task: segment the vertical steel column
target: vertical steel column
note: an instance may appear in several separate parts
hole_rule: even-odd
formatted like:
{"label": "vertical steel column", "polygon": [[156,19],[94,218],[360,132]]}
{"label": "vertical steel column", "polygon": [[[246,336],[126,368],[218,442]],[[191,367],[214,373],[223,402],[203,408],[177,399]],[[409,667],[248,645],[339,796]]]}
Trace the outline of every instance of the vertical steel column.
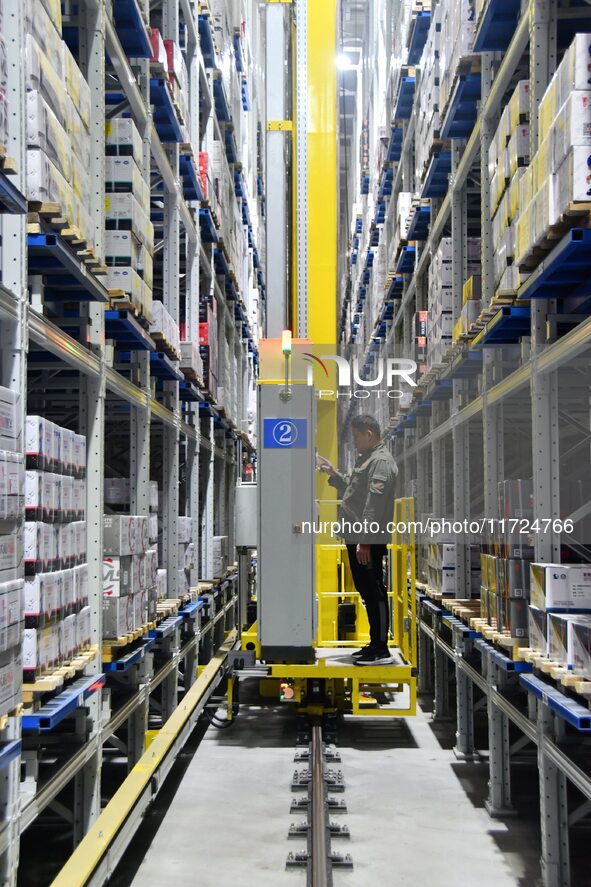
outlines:
{"label": "vertical steel column", "polygon": [[190,587],[196,587],[199,580],[199,540],[200,536],[199,499],[199,451],[200,441],[198,415],[198,405],[190,409],[196,431],[195,439],[188,437],[186,444],[186,490],[185,497],[187,516],[191,517],[192,535],[194,547],[194,554],[193,565],[190,572]]}
{"label": "vertical steel column", "polygon": [[[452,239],[453,315],[454,326],[461,316],[463,283],[467,275],[467,217],[466,184],[457,189],[454,179],[464,148],[463,143],[453,139],[452,144],[452,178],[451,217]],[[469,427],[466,422],[452,429],[453,468],[453,518],[462,521],[470,516],[469,485]],[[470,597],[470,551],[467,536],[456,538],[455,555],[456,579],[456,597],[460,599]],[[453,380],[453,390],[452,409],[455,414],[460,408],[460,395],[464,382],[460,380]]]}
{"label": "vertical steel column", "polygon": [[291,5],[286,3],[266,3],[265,82],[266,112],[267,127],[266,141],[266,279],[272,284],[267,305],[266,337],[279,337],[283,329],[289,326],[289,302],[288,279],[289,259],[288,234],[288,164],[291,153],[291,127],[284,126],[289,116],[288,109],[286,81],[287,73],[286,59],[289,53]]}
{"label": "vertical steel column", "polygon": [[564,726],[549,708],[546,702],[539,700],[537,713],[538,741],[537,751],[538,761],[540,797],[541,834],[542,852],[541,856],[542,882],[545,887],[570,887],[570,872],[567,783],[566,777],[549,759],[545,751],[545,739],[554,740],[557,728],[563,731]]}
{"label": "vertical steel column", "polygon": [[[494,252],[490,181],[487,173],[489,152],[494,135],[497,114],[493,120],[488,116],[483,114],[481,124],[480,157],[481,171],[481,277],[482,299],[487,306],[494,295],[495,288],[494,271]],[[489,95],[492,83],[494,54],[490,53],[481,53],[481,60],[482,69],[481,76],[481,88],[482,102],[484,103]]]}
{"label": "vertical steel column", "polygon": [[[167,592],[169,597],[174,598],[178,597],[178,560],[177,521],[179,510],[178,482],[179,478],[179,428],[166,425],[163,428],[163,558],[167,571]],[[163,267],[164,303],[166,309],[177,322],[179,317],[179,209],[177,192],[166,192],[164,196],[164,230]],[[167,405],[178,417],[178,383],[165,383]],[[178,172],[178,146],[174,146],[169,154],[176,176]]]}
{"label": "vertical steel column", "polygon": [[145,742],[148,723],[149,701],[149,692],[146,686],[152,673],[152,653],[147,653],[139,664],[133,667],[128,686],[129,691],[143,691],[143,697],[133,713],[129,718],[127,723],[128,735],[127,742],[128,772],[132,769],[145,751]]}
{"label": "vertical steel column", "polygon": [[[80,393],[80,430],[86,437],[87,456],[86,505],[88,577],[91,615],[91,641],[101,649],[102,637],[102,606],[103,512],[105,401],[104,324],[103,306],[89,304],[88,309],[91,345],[100,361],[100,377],[81,378]],[[98,253],[102,254],[104,222],[104,95],[105,60],[105,10],[103,4],[89,5],[83,10],[80,31],[80,59],[83,72],[90,86],[92,106],[91,123],[91,179],[90,210],[94,223],[94,237]],[[100,781],[102,758],[102,747],[97,736],[101,727],[101,695],[95,693],[88,702],[89,726],[87,736],[85,723],[80,722],[80,731],[85,740],[96,742],[95,751],[74,780],[74,842],[79,842],[101,811]],[[86,671],[91,674],[98,666],[90,664]]]}
{"label": "vertical steel column", "polygon": [[[16,300],[14,319],[0,316],[0,379],[2,384],[20,396],[17,419],[22,430],[21,454],[24,454],[24,435],[27,395],[26,353],[27,349],[27,272],[26,249],[26,215],[2,214],[0,218],[0,255],[3,285],[12,292]],[[8,125],[7,154],[16,161],[16,174],[11,177],[14,184],[23,194],[26,189],[26,117],[24,56],[25,34],[24,21],[25,15],[24,4],[15,2],[4,5],[4,25],[3,30],[7,51],[7,97],[9,114]],[[15,887],[19,857],[19,804],[21,757],[16,757],[0,774],[0,813],[6,829],[6,850],[0,857],[0,886]],[[18,741],[21,737],[21,716],[11,716],[0,734],[1,741]]]}
{"label": "vertical steel column", "polygon": [[[532,307],[532,374],[531,378],[532,412],[533,484],[535,517],[539,519],[559,517],[559,443],[557,385],[557,373],[541,374],[537,372],[537,357],[545,339],[545,321],[551,303],[546,300],[534,300]],[[548,0],[530,0],[530,151],[532,157],[541,140],[538,125],[537,112],[541,98],[556,67],[556,6]],[[560,534],[554,532],[551,522],[547,531],[536,534],[534,542],[536,560],[554,561],[560,559]]]}
{"label": "vertical steel column", "polygon": [[446,653],[441,649],[437,643],[437,639],[439,635],[440,621],[440,617],[434,628],[435,637],[434,640],[434,700],[433,721],[445,721],[449,720],[451,715],[449,693],[449,661]]}
{"label": "vertical steel column", "polygon": [[431,639],[422,628],[423,616],[422,607],[418,602],[417,609],[418,654],[418,670],[417,692],[420,694],[434,692],[433,679],[433,659],[432,654]]}
{"label": "vertical steel column", "polygon": [[201,420],[209,425],[208,445],[204,450],[202,489],[201,534],[201,574],[203,578],[212,578],[213,566],[214,505],[214,476],[215,468],[213,419]]}
{"label": "vertical steel column", "polygon": [[507,716],[494,704],[492,696],[502,678],[502,674],[494,662],[491,651],[482,654],[482,665],[486,675],[488,689],[487,700],[489,747],[489,796],[485,804],[487,811],[491,817],[500,817],[514,814],[511,802],[510,767],[509,722]]}
{"label": "vertical steel column", "polygon": [[[179,429],[165,425],[163,431],[163,557],[167,572],[167,595],[172,598],[178,597],[178,561],[177,522],[179,511]],[[163,233],[164,239],[163,254],[163,305],[175,321],[179,323],[180,223],[179,194],[178,185],[179,177],[178,144],[168,146],[167,153],[178,187],[173,191],[164,190]],[[162,20],[163,38],[179,41],[179,23],[178,0],[163,0]],[[167,405],[175,414],[179,416],[178,383],[164,383]]]}
{"label": "vertical steel column", "polygon": [[474,745],[474,718],[473,689],[472,682],[463,670],[460,664],[465,652],[465,643],[461,630],[454,629],[453,634],[456,682],[456,715],[457,719],[456,736],[456,744],[454,748],[454,755],[461,760],[473,760],[475,750]]}
{"label": "vertical steel column", "polygon": [[295,0],[296,29],[296,196],[297,278],[296,282],[297,292],[297,335],[301,338],[308,338],[308,147],[309,118],[308,99],[308,0]]}

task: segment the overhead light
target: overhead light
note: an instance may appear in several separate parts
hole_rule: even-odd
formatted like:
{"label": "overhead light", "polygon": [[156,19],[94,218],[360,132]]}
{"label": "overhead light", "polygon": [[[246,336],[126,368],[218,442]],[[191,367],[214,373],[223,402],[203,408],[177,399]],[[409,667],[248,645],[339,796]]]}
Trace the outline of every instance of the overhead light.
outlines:
{"label": "overhead light", "polygon": [[344,53],[342,53],[337,55],[336,62],[337,68],[340,70],[347,70],[352,68],[353,66],[350,56]]}

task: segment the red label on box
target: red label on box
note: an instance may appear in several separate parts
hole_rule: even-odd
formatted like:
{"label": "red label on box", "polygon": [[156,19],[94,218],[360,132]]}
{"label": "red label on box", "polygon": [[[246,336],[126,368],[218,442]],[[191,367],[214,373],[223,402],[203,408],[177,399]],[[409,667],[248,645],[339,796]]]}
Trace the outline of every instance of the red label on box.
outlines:
{"label": "red label on box", "polygon": [[209,333],[208,335],[209,328],[209,324],[206,322],[199,322],[199,345],[209,345]]}
{"label": "red label on box", "polygon": [[205,198],[207,198],[207,184],[208,162],[208,152],[199,152],[199,174],[201,183],[201,187]]}

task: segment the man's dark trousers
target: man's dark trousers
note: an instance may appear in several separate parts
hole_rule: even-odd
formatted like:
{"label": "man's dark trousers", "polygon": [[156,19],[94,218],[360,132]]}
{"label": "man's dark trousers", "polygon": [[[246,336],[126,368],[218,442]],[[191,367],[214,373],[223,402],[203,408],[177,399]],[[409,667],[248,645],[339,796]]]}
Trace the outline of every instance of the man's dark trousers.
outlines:
{"label": "man's dark trousers", "polygon": [[365,566],[357,562],[356,549],[356,544],[347,544],[347,548],[351,570],[355,587],[359,593],[366,608],[370,629],[370,643],[376,650],[383,651],[387,649],[387,645],[389,626],[389,605],[387,593],[383,580],[383,571],[382,560],[387,551],[386,545],[370,545],[371,557],[369,565]]}

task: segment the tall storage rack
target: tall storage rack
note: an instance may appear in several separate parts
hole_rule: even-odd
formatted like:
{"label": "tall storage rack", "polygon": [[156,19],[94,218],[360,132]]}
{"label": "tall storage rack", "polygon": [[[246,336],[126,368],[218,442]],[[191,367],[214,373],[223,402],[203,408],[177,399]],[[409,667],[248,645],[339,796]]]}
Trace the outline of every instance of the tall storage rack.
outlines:
{"label": "tall storage rack", "polygon": [[[63,36],[88,83],[91,107],[87,238],[80,235],[63,209],[27,205],[26,6],[18,0],[4,0],[2,32],[9,50],[6,89],[9,111],[5,161],[0,172],[2,282],[0,289],[1,384],[16,394],[20,458],[25,457],[25,415],[34,412],[86,436],[86,529],[91,647],[74,662],[61,663],[61,676],[45,672],[26,688],[28,705],[16,705],[0,722],[0,882],[15,885],[20,841],[27,841],[38,818],[50,809],[62,817],[77,844],[100,813],[101,801],[122,778],[100,782],[115,755],[131,769],[161,725],[229,634],[246,619],[239,610],[233,545],[233,490],[242,465],[254,452],[252,411],[257,363],[257,329],[264,312],[263,252],[256,247],[264,242],[264,174],[261,144],[261,73],[256,61],[263,49],[257,4],[249,0],[218,0],[212,4],[190,0],[91,0],[61,4]],[[156,348],[148,321],[123,292],[115,304],[105,276],[105,122],[132,117],[142,140],[141,167],[155,231],[154,290],[198,355],[201,333],[206,346],[220,345],[219,366],[201,366]],[[129,513],[147,517],[150,512],[150,482],[159,484],[161,500],[160,565],[166,572],[165,599],[159,603],[159,617],[107,648],[102,644],[104,468],[115,478],[129,478]],[[169,76],[154,60],[154,23],[164,39],[174,42],[188,77],[181,110]],[[196,552],[188,565],[179,562],[178,517],[187,518]],[[226,537],[230,564],[222,564],[213,547],[214,537]],[[187,565],[189,593],[178,585]],[[39,4],[59,16],[60,3]]]}
{"label": "tall storage rack", "polygon": [[[380,356],[391,356],[395,347],[416,358],[418,338],[414,315],[428,308],[429,272],[442,238],[451,237],[452,324],[455,328],[462,310],[462,288],[468,276],[470,235],[480,236],[482,309],[477,323],[423,368],[417,391],[394,403],[377,402],[399,466],[399,495],[415,496],[417,518],[499,519],[498,484],[507,478],[533,477],[534,518],[542,521],[532,543],[535,562],[560,562],[564,552],[575,552],[579,560],[590,561],[584,533],[589,507],[589,489],[572,506],[568,482],[589,474],[588,367],[591,321],[585,300],[568,301],[589,270],[578,273],[572,242],[588,242],[588,215],[564,217],[520,280],[507,292],[496,285],[489,151],[503,111],[518,81],[529,80],[529,159],[547,134],[538,132],[538,106],[573,34],[591,31],[588,6],[535,0],[505,4],[494,0],[470,5],[475,41],[451,85],[449,101],[426,145],[421,97],[429,85],[420,58],[443,3],[376,2],[369,4],[363,53],[358,70],[357,129],[360,157],[351,175],[355,202],[341,316],[341,343],[346,354],[359,353],[369,374]],[[584,751],[591,725],[588,699],[572,690],[575,682],[534,656],[516,657],[517,644],[471,618],[480,614],[471,600],[469,535],[453,554],[456,585],[451,595],[427,577],[427,545],[419,555],[419,609],[420,690],[434,694],[434,718],[453,717],[450,686],[454,687],[458,758],[473,759],[475,699],[487,708],[489,743],[489,813],[494,816],[511,815],[511,760],[529,749],[539,771],[542,879],[546,887],[566,887],[571,883],[569,835],[589,814],[591,774]],[[409,195],[408,228],[402,234],[399,212],[405,193]],[[576,532],[569,536],[553,518],[572,518]],[[345,425],[355,410],[368,407],[366,399],[342,410]],[[421,151],[427,160],[418,175],[415,158]],[[568,460],[578,453],[576,469]]]}

